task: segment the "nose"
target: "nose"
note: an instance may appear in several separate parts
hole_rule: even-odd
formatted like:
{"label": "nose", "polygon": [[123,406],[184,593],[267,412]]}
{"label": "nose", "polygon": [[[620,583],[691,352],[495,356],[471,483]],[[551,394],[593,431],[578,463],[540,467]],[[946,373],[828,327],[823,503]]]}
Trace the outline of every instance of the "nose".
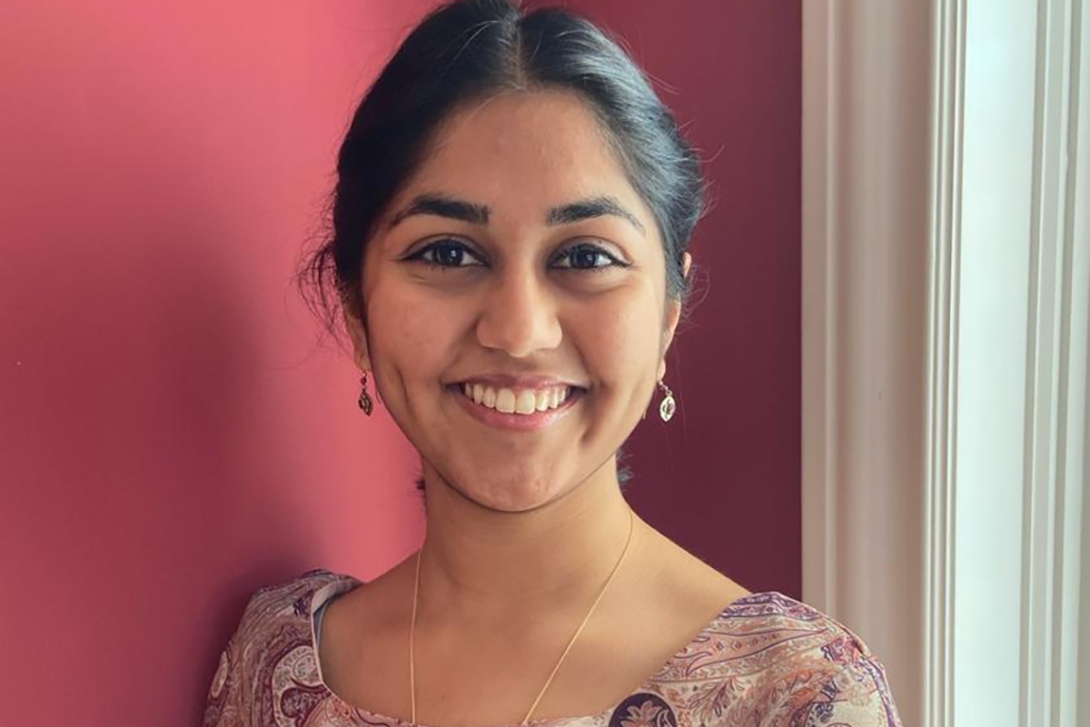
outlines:
{"label": "nose", "polygon": [[553,349],[559,346],[562,337],[561,326],[557,314],[557,301],[533,271],[511,271],[495,278],[495,284],[484,298],[476,330],[479,343],[486,348],[502,350],[513,357],[522,358],[543,350]]}

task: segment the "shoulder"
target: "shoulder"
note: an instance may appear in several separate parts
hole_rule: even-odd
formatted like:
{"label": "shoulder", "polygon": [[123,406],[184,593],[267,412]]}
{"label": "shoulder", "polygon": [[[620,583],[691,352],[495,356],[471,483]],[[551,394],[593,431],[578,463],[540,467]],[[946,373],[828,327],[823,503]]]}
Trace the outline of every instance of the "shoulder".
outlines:
{"label": "shoulder", "polygon": [[323,569],[313,569],[291,579],[261,587],[252,593],[242,614],[234,640],[248,646],[247,657],[252,660],[260,659],[269,651],[276,651],[294,640],[310,641],[311,634],[310,619],[317,604],[329,595],[351,588],[360,582],[351,576],[336,573]]}
{"label": "shoulder", "polygon": [[275,674],[287,669],[300,678],[299,686],[308,681],[314,688],[321,684],[313,649],[311,617],[315,606],[327,595],[350,589],[361,582],[353,577],[315,568],[289,580],[260,587],[250,595],[237,627],[220,656],[219,663],[208,692],[204,723],[206,727],[270,723],[264,719],[272,714],[274,704],[282,695],[273,694],[268,687],[276,683]]}
{"label": "shoulder", "polygon": [[697,721],[708,725],[741,723],[757,716],[761,725],[788,725],[831,722],[853,727],[900,727],[883,666],[862,640],[838,621],[808,605],[777,592],[752,593],[729,604],[663,671],[657,687],[666,700],[690,711]]}
{"label": "shoulder", "polygon": [[297,618],[313,614],[312,606],[320,599],[316,597],[330,591],[337,592],[357,585],[359,581],[350,575],[340,574],[324,569],[314,569],[305,572],[295,578],[258,588],[250,597],[242,617],[242,624],[253,626]]}

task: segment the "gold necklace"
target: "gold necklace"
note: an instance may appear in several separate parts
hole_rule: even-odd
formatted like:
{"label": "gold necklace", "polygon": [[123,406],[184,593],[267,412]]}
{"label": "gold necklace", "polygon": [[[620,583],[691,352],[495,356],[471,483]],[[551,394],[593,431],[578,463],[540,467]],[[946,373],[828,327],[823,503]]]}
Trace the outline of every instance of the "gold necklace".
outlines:
{"label": "gold necklace", "polygon": [[[520,724],[524,726],[528,724],[531,716],[550,685],[561,665],[592,615],[625,558],[632,540],[634,529],[634,512],[630,507],[630,527],[628,537],[622,553],[594,602],[557,662],[526,716]],[[420,575],[420,563],[423,546],[416,557],[416,576],[411,624],[410,629],[410,681],[411,703],[411,723],[416,725],[416,717],[414,647],[414,635],[417,610]]]}

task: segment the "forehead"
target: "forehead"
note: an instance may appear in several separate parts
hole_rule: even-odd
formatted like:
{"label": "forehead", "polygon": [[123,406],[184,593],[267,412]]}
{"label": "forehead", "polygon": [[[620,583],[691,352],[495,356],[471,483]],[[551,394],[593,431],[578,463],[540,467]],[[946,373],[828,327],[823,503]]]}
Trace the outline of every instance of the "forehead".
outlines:
{"label": "forehead", "polygon": [[650,228],[650,213],[628,181],[600,123],[586,103],[573,94],[559,91],[509,92],[474,103],[454,113],[439,129],[418,171],[398,196],[399,203],[422,191],[442,191],[492,207],[495,223],[514,223],[532,218],[540,223],[542,211],[573,200],[606,195],[615,196]]}

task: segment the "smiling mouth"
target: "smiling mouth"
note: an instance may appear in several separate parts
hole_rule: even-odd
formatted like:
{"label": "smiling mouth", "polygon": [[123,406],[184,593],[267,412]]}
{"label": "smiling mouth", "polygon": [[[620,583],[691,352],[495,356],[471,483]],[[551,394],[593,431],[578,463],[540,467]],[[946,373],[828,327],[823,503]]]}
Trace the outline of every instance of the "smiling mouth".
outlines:
{"label": "smiling mouth", "polygon": [[454,384],[448,387],[481,407],[501,413],[528,416],[563,408],[583,394],[585,389],[574,386],[564,385],[552,386],[539,389],[514,389],[466,382],[461,384]]}

